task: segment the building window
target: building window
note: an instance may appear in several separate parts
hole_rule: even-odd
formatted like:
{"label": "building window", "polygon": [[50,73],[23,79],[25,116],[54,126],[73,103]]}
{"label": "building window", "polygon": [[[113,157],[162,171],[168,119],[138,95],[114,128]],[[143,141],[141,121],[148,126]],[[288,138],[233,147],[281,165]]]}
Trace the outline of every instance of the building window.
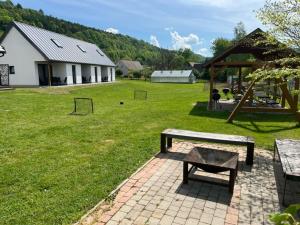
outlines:
{"label": "building window", "polygon": [[97,53],[101,55],[101,56],[105,56],[104,55],[100,50],[96,49]]}
{"label": "building window", "polygon": [[63,48],[62,44],[57,40],[55,39],[51,39],[51,40],[57,47],[62,48]]}
{"label": "building window", "polygon": [[11,74],[15,74],[15,67],[13,66],[9,66],[9,73]]}
{"label": "building window", "polygon": [[86,51],[81,45],[77,45],[77,46],[82,52],[86,53]]}

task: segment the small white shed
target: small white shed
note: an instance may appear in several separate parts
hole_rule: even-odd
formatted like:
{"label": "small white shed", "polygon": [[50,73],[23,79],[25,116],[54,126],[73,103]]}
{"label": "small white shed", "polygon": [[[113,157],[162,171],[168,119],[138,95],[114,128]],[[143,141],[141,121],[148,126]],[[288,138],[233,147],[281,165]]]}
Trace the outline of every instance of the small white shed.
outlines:
{"label": "small white shed", "polygon": [[154,71],[151,76],[151,82],[166,83],[194,83],[196,82],[196,78],[194,75],[192,70],[170,70],[166,71]]}

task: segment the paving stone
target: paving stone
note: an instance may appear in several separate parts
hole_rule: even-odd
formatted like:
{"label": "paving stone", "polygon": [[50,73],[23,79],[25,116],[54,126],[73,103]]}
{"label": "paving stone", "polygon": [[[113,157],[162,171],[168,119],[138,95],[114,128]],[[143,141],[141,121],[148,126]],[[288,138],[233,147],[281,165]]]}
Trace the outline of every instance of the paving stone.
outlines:
{"label": "paving stone", "polygon": [[179,225],[183,224],[182,225],[186,224],[186,219],[181,218],[179,217],[175,217],[174,221],[173,222],[177,224],[181,224]]}
{"label": "paving stone", "polygon": [[138,216],[134,222],[134,224],[139,225],[145,224],[148,219],[148,218],[142,216]]}
{"label": "paving stone", "polygon": [[189,212],[187,211],[180,211],[177,213],[177,217],[183,218],[184,219],[188,218],[189,214]]}
{"label": "paving stone", "polygon": [[[270,224],[267,220],[270,213],[280,210],[278,191],[276,185],[280,184],[281,191],[283,185],[275,180],[272,153],[255,148],[255,159],[253,167],[245,165],[246,152],[244,147],[234,146],[223,146],[215,144],[209,144],[202,143],[194,144],[187,142],[181,142],[179,143],[174,143],[172,150],[168,154],[164,154],[150,161],[140,172],[129,178],[127,182],[116,197],[112,210],[106,213],[109,220],[107,224],[167,224],[202,224],[221,225],[246,224],[250,225],[259,224]],[[228,193],[228,187],[200,182],[189,181],[187,185],[182,185],[182,159],[183,155],[191,150],[195,145],[209,147],[231,151],[239,153],[239,170],[234,192],[232,196]],[[100,212],[91,217],[100,222],[105,219]],[[218,175],[203,173],[203,175],[216,176],[222,179],[229,179],[224,175]],[[173,151],[184,154],[172,154]],[[286,199],[292,199],[288,195]],[[85,225],[92,225],[91,222]],[[123,206],[121,202],[125,203]]]}
{"label": "paving stone", "polygon": [[150,217],[147,223],[147,225],[156,225],[160,224],[160,220],[156,218],[152,217]]}
{"label": "paving stone", "polygon": [[121,207],[120,211],[127,213],[131,211],[133,207],[125,205],[122,207]]}
{"label": "paving stone", "polygon": [[174,219],[174,217],[166,215],[164,216],[163,216],[160,222],[160,224],[167,225],[171,225]]}
{"label": "paving stone", "polygon": [[162,218],[165,212],[166,211],[159,209],[157,209],[153,212],[152,217],[160,219]]}
{"label": "paving stone", "polygon": [[205,213],[204,212],[201,216],[200,221],[201,222],[209,224],[211,224],[213,217],[213,215]]}
{"label": "paving stone", "polygon": [[212,224],[215,225],[224,225],[225,224],[225,220],[221,218],[215,217],[214,217],[212,221]]}
{"label": "paving stone", "polygon": [[127,214],[127,213],[120,211],[116,213],[112,218],[113,220],[118,221],[122,221],[125,217]]}

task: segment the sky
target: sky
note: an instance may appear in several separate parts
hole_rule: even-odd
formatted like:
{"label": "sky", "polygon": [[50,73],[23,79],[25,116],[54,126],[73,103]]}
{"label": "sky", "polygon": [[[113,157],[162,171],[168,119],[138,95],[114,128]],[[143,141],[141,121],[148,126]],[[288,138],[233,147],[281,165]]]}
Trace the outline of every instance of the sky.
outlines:
{"label": "sky", "polygon": [[263,28],[260,22],[256,19],[254,11],[260,8],[264,5],[264,0],[48,0],[13,0],[14,3],[20,3],[23,7],[43,10],[45,14],[51,15],[59,18],[104,30],[108,32],[125,34],[148,42],[156,46],[170,49],[189,48],[195,52],[207,56],[211,56],[211,43],[214,39],[219,37],[232,38],[234,25],[241,21],[245,24],[246,31],[250,32],[258,27]]}

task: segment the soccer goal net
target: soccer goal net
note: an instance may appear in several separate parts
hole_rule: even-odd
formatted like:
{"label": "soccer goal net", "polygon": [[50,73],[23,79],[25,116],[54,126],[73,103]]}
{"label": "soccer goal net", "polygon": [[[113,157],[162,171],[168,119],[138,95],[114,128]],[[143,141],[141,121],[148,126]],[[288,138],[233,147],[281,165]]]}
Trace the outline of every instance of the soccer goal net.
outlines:
{"label": "soccer goal net", "polygon": [[90,98],[74,98],[74,109],[71,115],[86,115],[94,112],[94,107],[93,100]]}
{"label": "soccer goal net", "polygon": [[141,90],[134,90],[134,99],[137,100],[147,100],[148,95],[147,91]]}

